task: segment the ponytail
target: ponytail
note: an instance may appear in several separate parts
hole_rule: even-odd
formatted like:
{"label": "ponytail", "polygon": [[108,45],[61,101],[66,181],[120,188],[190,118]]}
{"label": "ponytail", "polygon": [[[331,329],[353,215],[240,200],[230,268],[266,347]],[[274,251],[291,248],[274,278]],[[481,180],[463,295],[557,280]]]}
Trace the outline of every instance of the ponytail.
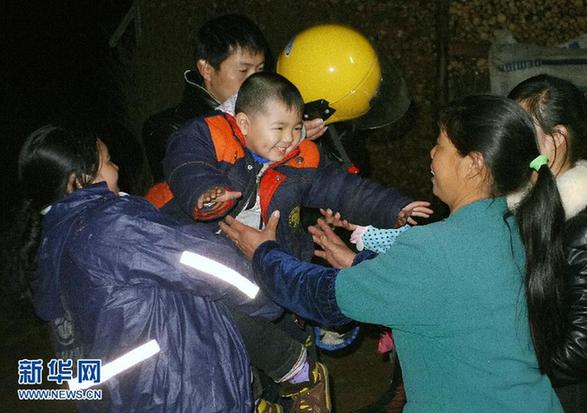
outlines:
{"label": "ponytail", "polygon": [[565,320],[564,301],[564,293],[566,289],[566,264],[563,240],[563,232],[565,217],[561,199],[557,187],[555,178],[547,164],[537,168],[538,178],[530,192],[515,211],[519,224],[521,235],[526,251],[526,267],[525,286],[530,330],[541,372],[549,373],[551,369],[551,361],[554,350],[563,338]]}
{"label": "ponytail", "polygon": [[7,311],[16,308],[23,310],[30,308],[31,304],[30,281],[32,275],[36,268],[35,260],[40,238],[41,228],[41,216],[38,210],[34,209],[31,204],[31,200],[23,200],[21,209],[16,213],[12,226],[3,233],[0,240],[0,248],[2,256],[2,288],[3,304],[7,306]]}
{"label": "ponytail", "polygon": [[2,257],[2,272],[3,280],[1,290],[5,303],[20,304],[24,301],[30,302],[31,293],[29,289],[31,276],[35,270],[35,259],[41,235],[41,210],[66,196],[68,192],[68,180],[72,174],[84,184],[92,181],[98,171],[99,157],[96,134],[90,131],[66,128],[53,125],[46,125],[31,133],[26,139],[19,153],[18,164],[19,189],[24,200],[21,209],[17,212],[10,228],[0,237],[0,246]]}

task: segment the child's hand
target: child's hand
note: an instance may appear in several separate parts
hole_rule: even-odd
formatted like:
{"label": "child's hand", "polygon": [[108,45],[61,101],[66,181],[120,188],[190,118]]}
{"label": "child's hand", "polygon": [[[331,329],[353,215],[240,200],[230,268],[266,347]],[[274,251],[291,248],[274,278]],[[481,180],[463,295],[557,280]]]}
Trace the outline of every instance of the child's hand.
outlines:
{"label": "child's hand", "polygon": [[236,191],[229,191],[222,187],[213,187],[207,191],[202,194],[198,199],[197,204],[197,208],[201,209],[205,206],[210,206],[218,202],[223,202],[241,197],[243,193]]}
{"label": "child's hand", "polygon": [[411,225],[417,225],[417,222],[411,217],[418,217],[429,218],[432,213],[433,215],[433,210],[429,208],[431,202],[423,201],[415,201],[405,206],[399,213],[396,223],[396,227],[400,227],[405,225],[407,223]]}
{"label": "child's hand", "polygon": [[347,247],[340,237],[338,237],[326,222],[322,219],[318,219],[317,225],[308,227],[308,231],[312,234],[313,241],[320,246],[323,250],[315,250],[313,254],[326,260],[335,268],[346,268],[352,266],[352,264],[356,255],[351,249]]}
{"label": "child's hand", "polygon": [[324,221],[330,226],[341,227],[349,231],[354,231],[357,227],[357,225],[350,223],[346,220],[341,219],[341,216],[339,212],[333,213],[333,211],[329,208],[325,210],[321,208],[320,211],[324,218]]}

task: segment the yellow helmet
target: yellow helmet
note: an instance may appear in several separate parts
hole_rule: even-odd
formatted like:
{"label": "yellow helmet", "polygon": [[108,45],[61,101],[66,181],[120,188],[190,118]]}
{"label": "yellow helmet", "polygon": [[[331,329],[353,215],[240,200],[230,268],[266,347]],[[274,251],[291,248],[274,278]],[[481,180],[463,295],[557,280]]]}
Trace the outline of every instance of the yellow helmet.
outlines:
{"label": "yellow helmet", "polygon": [[330,107],[326,112],[334,110],[333,114],[327,119],[326,124],[354,119],[363,115],[370,110],[370,102],[377,93],[381,79],[381,68],[376,52],[366,37],[351,28],[336,24],[325,24],[308,28],[294,37],[279,56],[277,63],[277,72],[292,82],[299,90],[306,104],[325,99]]}

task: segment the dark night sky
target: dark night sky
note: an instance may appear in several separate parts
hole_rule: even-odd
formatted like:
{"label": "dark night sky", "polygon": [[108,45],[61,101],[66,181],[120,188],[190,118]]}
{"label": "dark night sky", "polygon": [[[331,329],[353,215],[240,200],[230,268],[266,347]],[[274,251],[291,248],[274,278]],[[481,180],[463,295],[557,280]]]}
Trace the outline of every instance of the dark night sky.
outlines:
{"label": "dark night sky", "polygon": [[3,5],[2,20],[3,63],[1,76],[3,89],[2,112],[0,131],[2,139],[2,192],[1,207],[3,223],[8,216],[7,207],[14,205],[16,186],[16,160],[19,147],[27,134],[45,123],[72,117],[79,119],[89,117],[96,119],[121,112],[115,91],[104,70],[107,56],[113,54],[108,45],[108,39],[128,9],[130,1],[102,0],[77,0],[11,1]]}

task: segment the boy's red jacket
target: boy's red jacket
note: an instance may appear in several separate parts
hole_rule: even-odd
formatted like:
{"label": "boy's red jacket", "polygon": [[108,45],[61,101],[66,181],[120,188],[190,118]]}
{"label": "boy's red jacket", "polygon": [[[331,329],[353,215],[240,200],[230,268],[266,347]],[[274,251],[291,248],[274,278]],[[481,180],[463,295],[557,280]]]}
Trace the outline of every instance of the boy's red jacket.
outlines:
{"label": "boy's red jacket", "polygon": [[198,219],[197,200],[205,192],[213,187],[223,187],[243,194],[234,205],[207,219],[220,218],[227,213],[234,215],[241,211],[250,199],[249,207],[253,204],[258,190],[263,223],[275,209],[280,211],[281,215],[277,233],[278,241],[297,257],[309,260],[313,254],[313,245],[311,237],[301,225],[300,215],[301,207],[328,208],[339,212],[351,222],[364,225],[369,224],[383,228],[388,228],[394,225],[400,209],[412,201],[392,188],[386,188],[376,183],[345,172],[338,163],[323,156],[312,141],[304,141],[282,161],[272,164],[257,183],[257,174],[261,167],[246,147],[244,139],[233,117],[220,111],[209,116],[197,118],[186,124],[171,136],[163,163],[165,175],[174,197],[162,210],[184,220]]}

